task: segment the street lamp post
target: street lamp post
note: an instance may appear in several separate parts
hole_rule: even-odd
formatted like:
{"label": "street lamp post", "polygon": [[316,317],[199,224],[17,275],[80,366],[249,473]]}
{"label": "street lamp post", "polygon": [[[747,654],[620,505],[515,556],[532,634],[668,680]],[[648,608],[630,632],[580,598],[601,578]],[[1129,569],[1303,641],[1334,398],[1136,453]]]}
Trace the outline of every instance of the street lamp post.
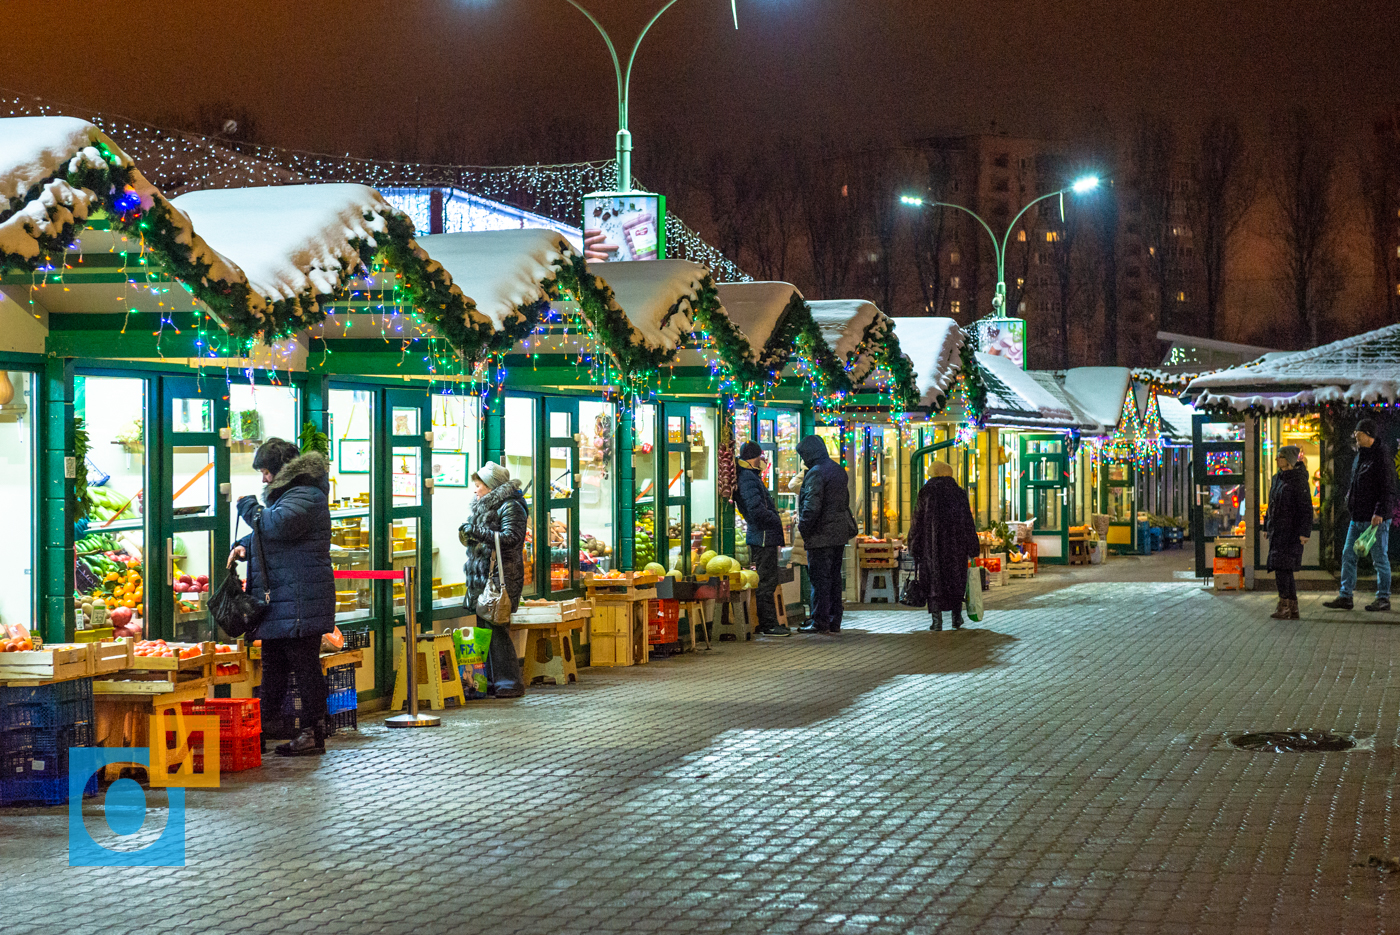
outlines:
{"label": "street lamp post", "polygon": [[997,268],[997,288],[992,301],[993,315],[999,317],[1003,314],[1006,300],[1005,259],[1010,237],[1023,216],[1034,205],[1057,196],[1061,198],[1061,214],[1063,219],[1063,195],[1067,192],[1085,194],[1096,189],[1100,184],[1099,176],[1089,175],[1076,180],[1068,186],[1040,196],[1027,203],[1014,218],[1001,238],[997,236],[988,223],[967,207],[949,202],[937,201],[927,201],[920,197],[905,195],[899,197],[903,204],[919,207],[936,206],[953,208],[964,212],[972,217],[986,230],[993,242]]}
{"label": "street lamp post", "polygon": [[[617,84],[618,108],[618,129],[616,139],[616,191],[620,193],[632,192],[631,158],[632,146],[631,134],[628,126],[630,77],[638,49],[646,34],[659,18],[679,0],[668,0],[649,20],[633,44],[624,70],[611,37],[595,17],[576,0],[566,0],[589,20],[603,37],[614,65]],[[736,30],[737,28],[737,0],[730,0]]]}

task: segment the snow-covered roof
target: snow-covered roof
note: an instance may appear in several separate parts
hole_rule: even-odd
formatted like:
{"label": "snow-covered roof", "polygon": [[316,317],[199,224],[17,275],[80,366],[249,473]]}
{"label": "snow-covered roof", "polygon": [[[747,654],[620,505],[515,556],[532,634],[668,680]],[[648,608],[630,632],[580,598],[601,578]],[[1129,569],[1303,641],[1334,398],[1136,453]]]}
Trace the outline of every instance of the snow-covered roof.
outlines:
{"label": "snow-covered roof", "polygon": [[868,327],[883,314],[876,305],[866,300],[817,300],[808,303],[813,317],[824,339],[844,365],[849,366],[851,356],[857,351]]}
{"label": "snow-covered roof", "polygon": [[654,348],[672,350],[693,330],[691,313],[706,286],[709,274],[705,267],[687,260],[622,261],[590,264],[588,270],[611,288],[618,304],[624,312],[642,342]]}
{"label": "snow-covered roof", "polygon": [[131,166],[133,162],[92,123],[71,117],[17,117],[0,119],[0,198],[9,203],[24,196],[36,185],[56,175],[64,168],[76,169],[79,163],[87,162],[101,165],[104,160],[99,148],[106,146],[122,166]]}
{"label": "snow-covered roof", "polygon": [[189,216],[196,228],[208,242],[242,269],[255,293],[275,302],[310,295],[325,296],[334,293],[361,265],[359,243],[375,244],[375,236],[386,231],[386,216],[395,211],[373,188],[352,184],[326,184],[195,191],[177,197],[172,202]]}
{"label": "snow-covered roof", "polygon": [[913,365],[915,384],[921,408],[933,406],[944,397],[956,379],[960,368],[960,352],[966,335],[953,319],[944,317],[902,317],[890,319],[901,350]]}
{"label": "snow-covered roof", "polygon": [[488,318],[496,331],[503,331],[507,322],[520,317],[520,307],[551,299],[549,285],[557,278],[559,267],[578,255],[573,247],[558,232],[541,229],[519,229],[441,234],[418,238],[419,245],[448,271],[457,287],[475,303],[477,310]]}
{"label": "snow-covered roof", "polygon": [[1077,425],[1074,415],[1068,406],[1013,362],[1003,356],[977,352],[976,357],[987,392],[985,411],[988,425],[1068,427]]}
{"label": "snow-covered roof", "polygon": [[1194,407],[1176,398],[1160,392],[1157,397],[1159,411],[1165,432],[1173,438],[1190,442],[1193,436],[1192,419],[1195,413]]}
{"label": "snow-covered roof", "polygon": [[1052,371],[1026,371],[1027,375],[1033,379],[1065,408],[1071,413],[1071,424],[1081,429],[1093,431],[1100,428],[1088,413],[1065,389],[1061,377]]}
{"label": "snow-covered roof", "polygon": [[1131,370],[1121,367],[1084,367],[1067,370],[1064,375],[1064,388],[1071,401],[1084,412],[1091,428],[1105,431],[1112,430],[1119,422],[1122,412],[1123,404],[1131,379]]}
{"label": "snow-covered roof", "polygon": [[1268,411],[1333,403],[1358,404],[1393,403],[1400,399],[1400,325],[1393,325],[1294,354],[1270,355],[1255,363],[1197,377],[1188,387],[1185,395],[1199,408],[1230,409],[1241,411],[1255,407]]}
{"label": "snow-covered roof", "polygon": [[716,287],[720,301],[730,320],[742,331],[750,346],[749,358],[757,361],[765,349],[783,352],[784,359],[791,348],[780,349],[767,347],[770,339],[794,300],[802,301],[801,293],[793,284],[782,282],[756,282],[719,283]]}

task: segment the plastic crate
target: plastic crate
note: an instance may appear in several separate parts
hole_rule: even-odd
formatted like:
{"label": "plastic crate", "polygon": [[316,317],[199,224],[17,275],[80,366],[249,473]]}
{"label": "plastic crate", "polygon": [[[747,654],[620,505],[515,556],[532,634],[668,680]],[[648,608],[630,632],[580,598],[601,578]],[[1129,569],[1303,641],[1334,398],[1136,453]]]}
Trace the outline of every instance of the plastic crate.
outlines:
{"label": "plastic crate", "polygon": [[[66,804],[69,799],[69,777],[64,775],[60,777],[40,778],[0,779],[0,805],[9,806],[29,805],[44,806],[56,806]],[[95,771],[88,779],[82,792],[86,798],[98,794],[98,775]]]}
{"label": "plastic crate", "polygon": [[221,739],[228,739],[259,735],[261,731],[261,714],[260,701],[255,698],[187,700],[180,705],[185,716],[215,716],[219,718]]}
{"label": "plastic crate", "polygon": [[36,686],[22,687],[0,686],[0,704],[57,704],[68,702],[85,700],[91,704],[92,696],[92,677],[86,677]]}
{"label": "plastic crate", "polygon": [[648,601],[647,627],[648,631],[648,644],[670,644],[678,641],[679,601],[674,599],[655,599]]}
{"label": "plastic crate", "polygon": [[[226,740],[220,737],[220,774],[244,771],[260,767],[262,762],[262,746],[260,734]],[[195,750],[193,757],[194,771],[204,772],[204,756],[201,743]],[[190,740],[194,742],[194,734]]]}
{"label": "plastic crate", "polygon": [[344,639],[343,649],[347,650],[362,649],[368,649],[371,645],[370,630],[342,630],[342,635]]}
{"label": "plastic crate", "polygon": [[330,716],[349,710],[357,709],[357,693],[353,687],[330,693],[327,698],[327,711]]}
{"label": "plastic crate", "polygon": [[327,691],[329,695],[349,689],[354,689],[356,685],[355,665],[344,665],[330,668],[326,673]]}
{"label": "plastic crate", "polygon": [[93,720],[92,678],[82,678],[46,685],[16,688],[0,687],[0,731],[19,729],[54,729],[78,723],[89,723]]}
{"label": "plastic crate", "polygon": [[353,729],[358,730],[357,709],[353,707],[330,715],[327,720],[327,735],[334,734],[337,729]]}
{"label": "plastic crate", "polygon": [[90,747],[94,745],[93,729],[90,722],[51,730],[23,729],[8,732],[0,736],[0,779],[67,777],[70,749],[76,747]]}

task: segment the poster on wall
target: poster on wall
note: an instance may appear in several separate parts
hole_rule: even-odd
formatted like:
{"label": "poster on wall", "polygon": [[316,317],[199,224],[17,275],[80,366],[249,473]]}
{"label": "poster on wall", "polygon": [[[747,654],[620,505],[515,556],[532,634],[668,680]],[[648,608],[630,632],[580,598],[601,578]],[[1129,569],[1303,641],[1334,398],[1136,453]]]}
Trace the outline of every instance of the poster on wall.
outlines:
{"label": "poster on wall", "polygon": [[468,479],[468,455],[463,452],[432,450],[432,473],[435,487],[466,487]]}
{"label": "poster on wall", "polygon": [[591,262],[603,262],[662,259],[665,255],[665,197],[657,194],[596,192],[584,196],[583,203],[584,258]]}
{"label": "poster on wall", "polygon": [[989,317],[977,320],[974,324],[978,338],[978,347],[980,352],[1006,358],[1022,369],[1026,368],[1026,341],[1025,334],[1026,320],[1018,318],[995,318]]}

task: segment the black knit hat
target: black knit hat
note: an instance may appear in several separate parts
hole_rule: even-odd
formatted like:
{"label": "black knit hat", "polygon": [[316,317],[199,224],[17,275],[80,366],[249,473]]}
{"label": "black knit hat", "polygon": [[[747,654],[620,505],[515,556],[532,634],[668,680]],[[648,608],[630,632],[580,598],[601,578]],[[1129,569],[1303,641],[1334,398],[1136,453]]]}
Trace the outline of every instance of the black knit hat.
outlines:
{"label": "black knit hat", "polygon": [[750,461],[762,457],[763,452],[761,447],[757,442],[751,441],[747,441],[740,449],[738,456],[739,460]]}
{"label": "black knit hat", "polygon": [[264,442],[257,450],[254,455],[252,466],[255,470],[265,470],[275,476],[287,463],[300,456],[301,452],[297,445],[277,437],[273,437]]}
{"label": "black knit hat", "polygon": [[1374,420],[1367,418],[1360,419],[1356,426],[1356,431],[1364,433],[1373,438],[1377,437],[1377,429]]}

